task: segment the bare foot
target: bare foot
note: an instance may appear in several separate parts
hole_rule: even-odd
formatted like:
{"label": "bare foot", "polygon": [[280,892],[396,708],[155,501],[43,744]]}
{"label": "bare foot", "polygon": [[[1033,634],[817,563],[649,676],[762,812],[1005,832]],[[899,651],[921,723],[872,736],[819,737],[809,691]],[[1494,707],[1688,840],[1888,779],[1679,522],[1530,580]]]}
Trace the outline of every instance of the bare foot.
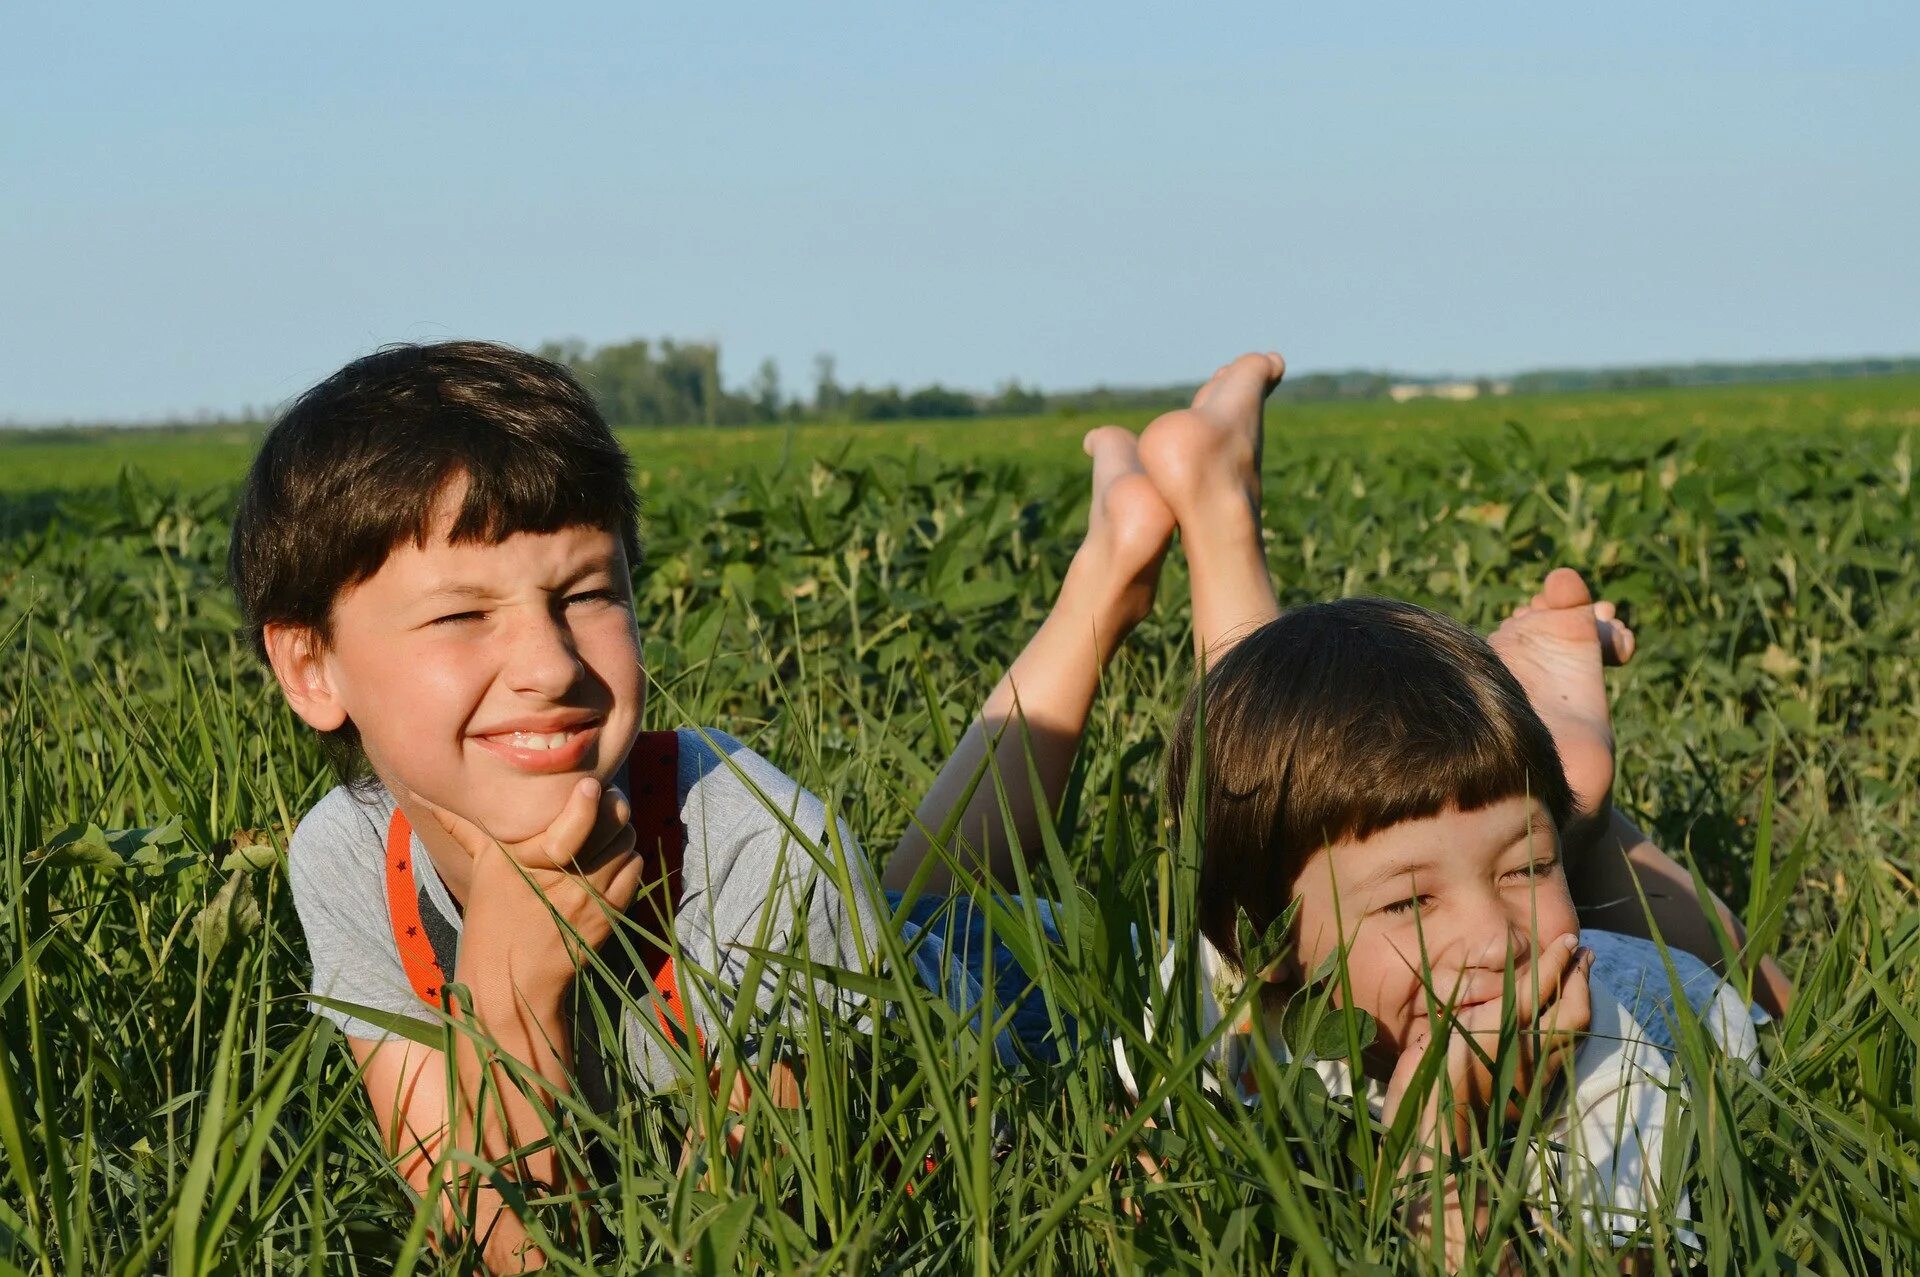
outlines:
{"label": "bare foot", "polygon": [[1256,528],[1260,518],[1260,470],[1264,400],[1285,374],[1285,362],[1278,353],[1245,354],[1217,371],[1197,392],[1190,408],[1162,414],[1149,425],[1140,438],[1140,459],[1189,537],[1195,523],[1218,517],[1222,498],[1243,500]]}
{"label": "bare foot", "polygon": [[1618,619],[1612,603],[1594,601],[1582,576],[1571,568],[1558,568],[1548,574],[1541,591],[1500,625],[1488,641],[1527,692],[1530,701],[1552,733],[1573,795],[1574,815],[1570,831],[1574,842],[1589,840],[1604,828],[1610,808],[1614,768],[1614,739],[1602,667],[1625,664],[1635,651],[1635,635]]}
{"label": "bare foot", "polygon": [[1150,612],[1160,570],[1172,536],[1175,516],[1141,465],[1138,440],[1129,430],[1111,425],[1096,428],[1085,435],[1082,448],[1093,461],[1092,492],[1087,535],[1068,570],[1070,584],[1093,591],[1093,597],[1103,602],[1122,631],[1131,629]]}

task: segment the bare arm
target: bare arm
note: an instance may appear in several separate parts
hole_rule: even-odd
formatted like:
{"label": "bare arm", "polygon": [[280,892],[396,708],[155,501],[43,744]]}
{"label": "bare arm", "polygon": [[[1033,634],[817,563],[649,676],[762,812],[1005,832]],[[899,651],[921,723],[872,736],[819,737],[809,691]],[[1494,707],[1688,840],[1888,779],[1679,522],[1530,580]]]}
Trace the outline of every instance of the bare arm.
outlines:
{"label": "bare arm", "polygon": [[[433,1189],[436,1167],[454,1150],[464,1151],[534,1191],[561,1188],[559,1157],[546,1144],[555,1100],[570,1090],[573,1062],[565,1000],[584,950],[604,943],[616,917],[635,897],[642,870],[625,798],[594,783],[581,782],[548,829],[525,842],[505,847],[456,814],[429,808],[430,816],[470,859],[463,933],[453,983],[465,991],[451,1008],[456,1021],[452,1055],[408,1041],[352,1042],[383,1136],[401,1174],[423,1194]],[[494,1271],[522,1271],[544,1266],[547,1258],[529,1245],[525,1228],[483,1178],[463,1165],[440,1176],[442,1225],[481,1238],[484,1262]]]}
{"label": "bare arm", "polygon": [[[531,1094],[500,1065],[483,1061],[475,1044],[459,1034],[453,1069],[459,1103],[450,1103],[447,1056],[441,1051],[401,1039],[377,1043],[350,1038],[386,1148],[403,1178],[424,1197],[434,1192],[435,1169],[450,1148],[461,1148],[495,1164],[510,1163],[513,1149],[544,1138],[551,1096],[565,1091],[572,1062],[548,1044],[567,1042],[567,1028],[555,997],[548,1015],[488,1013],[488,995],[476,987],[472,1019],[501,1049],[534,1069],[548,1090]],[[528,1245],[526,1230],[495,1189],[479,1178],[441,1175],[440,1224],[449,1231],[470,1229],[483,1243],[483,1258],[489,1269],[500,1273],[543,1268],[546,1257]],[[512,1162],[511,1175],[530,1188],[553,1188],[558,1180],[557,1158],[543,1147]],[[489,1069],[493,1075],[489,1094],[481,1100]]]}
{"label": "bare arm", "polygon": [[[1669,856],[1615,806],[1606,827],[1589,851],[1570,867],[1571,886],[1587,925],[1647,938],[1656,927],[1665,943],[1700,958],[1716,969],[1724,969],[1724,957],[1707,913],[1711,909],[1735,944],[1745,944],[1746,932],[1739,918],[1716,895],[1700,900],[1692,875]],[[1784,1015],[1792,1000],[1792,985],[1771,956],[1762,958],[1754,974],[1754,999],[1772,1015]]]}
{"label": "bare arm", "polygon": [[[1058,606],[993,691],[937,776],[884,870],[885,887],[905,891],[920,872],[922,889],[942,894],[953,889],[953,872],[943,860],[928,861],[932,833],[941,829],[964,797],[968,798],[956,829],[957,838],[978,861],[968,868],[990,874],[1004,885],[1012,885],[1012,846],[1031,850],[1039,844],[1041,805],[1050,810],[1063,793],[1103,669],[1118,639],[1092,617],[1075,615]],[[966,791],[990,756],[992,761],[969,797]],[[1002,791],[1014,822],[1009,830],[1000,804]],[[1036,772],[1042,788],[1036,793],[1032,782]]]}

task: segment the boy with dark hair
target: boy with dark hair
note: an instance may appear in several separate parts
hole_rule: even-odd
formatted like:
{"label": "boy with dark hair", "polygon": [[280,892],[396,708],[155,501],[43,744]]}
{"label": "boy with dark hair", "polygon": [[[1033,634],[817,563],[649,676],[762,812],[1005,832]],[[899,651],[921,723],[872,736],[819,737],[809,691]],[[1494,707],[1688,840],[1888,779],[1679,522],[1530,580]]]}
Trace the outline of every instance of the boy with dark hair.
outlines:
{"label": "boy with dark hair", "polygon": [[[448,1215],[481,1238],[490,1267],[537,1267],[545,1259],[463,1152],[505,1167],[529,1189],[560,1187],[556,1154],[543,1142],[553,1095],[619,1068],[646,1086],[666,1085],[748,999],[771,1030],[806,1013],[767,971],[752,989],[744,944],[793,953],[836,968],[871,968],[882,897],[857,843],[814,796],[737,741],[707,729],[640,733],[644,678],[630,582],[639,546],[628,459],[582,388],[557,364],[486,342],[389,348],[350,364],[303,395],[268,434],[248,476],[233,530],[229,565],[249,633],[297,715],[321,733],[343,782],[305,815],[290,845],[290,877],[313,964],[314,1008],[344,1029],[399,1171],[423,1193],[443,1162]],[[1147,609],[1172,526],[1122,430],[1089,435],[1095,485],[1088,532],[1047,621],[957,747],[889,868],[890,881],[910,882],[955,803],[969,800],[960,824],[990,863],[1003,858],[1008,835],[993,787],[969,788],[993,755],[1019,832],[1033,839],[1039,804],[1057,802],[1103,663]],[[625,1011],[614,1043],[575,1031],[568,998],[589,953],[629,977],[649,1015]],[[452,1033],[455,1059],[392,1029],[408,1019],[437,1024],[444,1012],[480,1031]],[[683,997],[673,955],[715,977],[721,998]],[[797,1103],[799,1082],[783,1062],[763,1080],[778,1102]],[[1004,730],[1018,711],[1033,728],[1034,773],[1021,732]],[[1051,675],[1016,693],[1016,682],[1038,668]]]}
{"label": "boy with dark hair", "polygon": [[[1377,1028],[1354,1073],[1344,1061],[1313,1061],[1331,1091],[1360,1091],[1386,1124],[1417,1102],[1418,1177],[1474,1144],[1501,1099],[1481,1058],[1498,1052],[1503,1017],[1510,1009],[1519,1027],[1520,1092],[1536,1088],[1543,1055],[1570,1050],[1567,1083],[1544,1110],[1544,1133],[1556,1155],[1533,1161],[1534,1191],[1542,1207],[1580,1209],[1593,1233],[1623,1243],[1643,1238],[1656,1207],[1686,1215],[1685,1194],[1661,1189],[1672,1039],[1669,969],[1716,1041],[1734,1058],[1752,1058],[1757,1048],[1746,1004],[1692,955],[1579,925],[1562,850],[1575,808],[1551,734],[1492,647],[1452,621],[1407,603],[1358,597],[1291,610],[1232,646],[1189,700],[1169,748],[1168,798],[1181,811],[1198,738],[1204,738],[1199,914],[1202,924],[1202,1025],[1211,1032],[1244,980],[1266,981],[1248,1018],[1221,1037],[1211,1061],[1245,1101],[1257,1095],[1251,1038],[1261,1036],[1275,1059],[1286,1059],[1282,1009],[1311,973],[1338,959],[1337,998],[1370,1014]],[[1440,1234],[1451,1265],[1462,1263],[1488,1222],[1485,1203],[1465,1199],[1455,1176],[1438,1195],[1415,1195],[1415,1232]],[[1240,916],[1260,932],[1297,906],[1291,953],[1254,971],[1238,934]],[[1416,1077],[1433,1051],[1444,1052],[1440,1080],[1425,1086]]]}
{"label": "boy with dark hair", "polygon": [[[1169,809],[1182,814],[1198,798],[1201,1031],[1211,1033],[1248,979],[1266,982],[1248,1018],[1222,1032],[1210,1056],[1216,1084],[1255,1099],[1254,1039],[1282,1060],[1285,997],[1338,959],[1339,993],[1378,1024],[1356,1078],[1342,1061],[1312,1061],[1331,1089],[1360,1090],[1385,1121],[1415,1102],[1421,1178],[1474,1140],[1499,1097],[1487,1065],[1508,1014],[1518,1029],[1520,1095],[1539,1089],[1564,1065],[1569,1079],[1548,1111],[1557,1159],[1533,1165],[1542,1202],[1579,1208],[1600,1236],[1635,1238],[1654,1204],[1686,1209],[1682,1193],[1659,1197],[1674,979],[1719,1042],[1736,1058],[1755,1054],[1751,1009],[1686,948],[1717,955],[1703,903],[1738,925],[1717,901],[1699,902],[1688,877],[1610,806],[1614,753],[1601,666],[1630,658],[1635,640],[1607,603],[1595,603],[1577,574],[1563,568],[1487,642],[1434,612],[1384,599],[1349,599],[1280,612],[1266,570],[1259,528],[1259,404],[1281,370],[1269,357],[1249,356],[1218,372],[1189,410],[1159,418],[1141,439],[1144,468],[1175,512],[1192,570],[1196,639],[1208,668],[1178,722],[1166,759]],[[1465,1200],[1454,1176],[1438,1194],[1416,1193],[1410,1221],[1459,1264],[1486,1223],[1484,1203]],[[1635,906],[1614,915],[1645,935],[1642,887],[1655,924],[1675,948],[1581,927],[1574,900]],[[1242,969],[1240,919],[1260,934],[1297,907],[1289,954],[1256,970]],[[1417,1073],[1439,1052],[1440,1084],[1416,1088]],[[1761,984],[1783,1002],[1786,983],[1769,967]],[[1188,956],[1174,953],[1161,965],[1165,987]]]}

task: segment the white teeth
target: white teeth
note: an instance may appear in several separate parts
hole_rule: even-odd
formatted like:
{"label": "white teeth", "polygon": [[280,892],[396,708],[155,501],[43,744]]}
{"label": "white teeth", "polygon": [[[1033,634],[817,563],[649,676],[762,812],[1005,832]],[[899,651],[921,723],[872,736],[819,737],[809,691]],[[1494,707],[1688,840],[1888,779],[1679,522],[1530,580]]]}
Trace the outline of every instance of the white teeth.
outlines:
{"label": "white teeth", "polygon": [[537,750],[549,750],[563,747],[576,734],[568,731],[547,734],[520,732],[511,733],[504,736],[505,743],[517,748]]}

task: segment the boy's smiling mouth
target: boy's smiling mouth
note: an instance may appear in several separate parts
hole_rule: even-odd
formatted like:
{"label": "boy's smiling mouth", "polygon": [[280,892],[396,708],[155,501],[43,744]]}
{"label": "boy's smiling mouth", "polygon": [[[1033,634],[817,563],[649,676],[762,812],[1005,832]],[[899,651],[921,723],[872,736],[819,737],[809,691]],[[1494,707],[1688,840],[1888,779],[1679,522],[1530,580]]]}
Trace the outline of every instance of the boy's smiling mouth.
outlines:
{"label": "boy's smiling mouth", "polygon": [[597,716],[573,714],[541,716],[492,725],[468,735],[473,742],[517,771],[543,775],[577,770],[597,743],[602,720]]}

